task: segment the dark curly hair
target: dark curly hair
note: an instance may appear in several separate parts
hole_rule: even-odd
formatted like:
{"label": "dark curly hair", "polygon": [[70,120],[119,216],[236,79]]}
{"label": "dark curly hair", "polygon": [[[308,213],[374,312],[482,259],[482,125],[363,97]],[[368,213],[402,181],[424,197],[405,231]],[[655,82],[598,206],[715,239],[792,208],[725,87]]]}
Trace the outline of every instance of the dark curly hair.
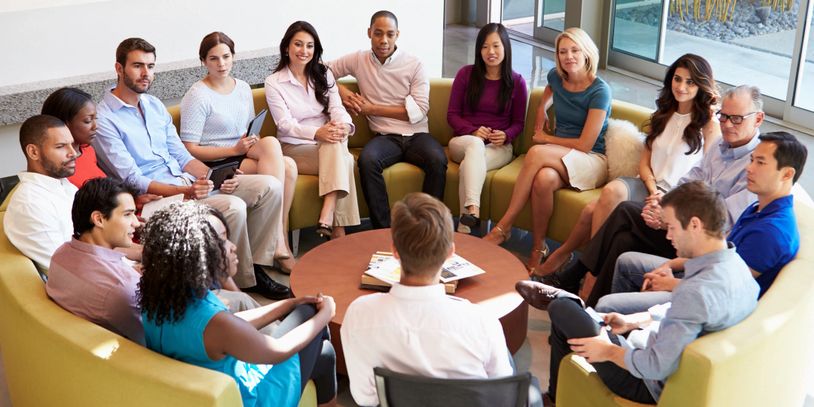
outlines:
{"label": "dark curly hair", "polygon": [[296,21],[289,26],[280,43],[280,60],[274,72],[278,72],[290,65],[291,60],[288,54],[288,48],[294,36],[299,32],[305,32],[312,36],[314,40],[313,56],[306,66],[305,71],[306,78],[308,83],[312,84],[317,101],[323,106],[323,114],[328,112],[329,99],[328,92],[331,87],[336,86],[333,84],[329,84],[327,80],[327,72],[328,68],[323,64],[322,59],[323,48],[318,35],[315,29],[310,23],[303,21]]}
{"label": "dark curly hair", "polygon": [[212,213],[208,206],[192,201],[174,204],[153,214],[145,226],[143,238],[143,274],[140,281],[137,294],[139,304],[146,317],[159,325],[165,322],[175,322],[181,319],[193,299],[205,297],[209,289],[227,276],[227,254],[220,238],[208,218]]}
{"label": "dark curly hair", "polygon": [[688,53],[678,58],[668,69],[663,81],[663,86],[656,101],[657,110],[650,117],[647,136],[645,142],[648,148],[652,150],[652,143],[664,130],[670,118],[678,108],[678,103],[672,93],[672,82],[677,68],[686,68],[690,73],[691,80],[698,86],[698,92],[693,101],[691,121],[686,127],[683,134],[683,139],[690,148],[684,155],[693,154],[701,149],[703,136],[701,130],[712,119],[712,106],[716,104],[719,97],[711,66],[703,57]]}

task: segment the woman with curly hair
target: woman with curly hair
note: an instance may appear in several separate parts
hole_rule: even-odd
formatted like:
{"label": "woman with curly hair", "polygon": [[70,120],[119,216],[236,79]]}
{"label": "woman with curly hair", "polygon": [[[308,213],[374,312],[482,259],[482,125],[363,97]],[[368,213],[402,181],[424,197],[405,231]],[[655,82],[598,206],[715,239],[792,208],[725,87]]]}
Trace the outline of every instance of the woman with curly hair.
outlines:
{"label": "woman with curly hair", "polygon": [[285,155],[294,159],[300,174],[319,175],[319,195],[324,199],[316,230],[319,235],[327,238],[343,236],[345,226],[358,225],[360,221],[354,178],[354,159],[348,150],[347,139],[355,130],[351,118],[343,106],[333,74],[321,61],[323,49],[319,37],[313,26],[305,21],[297,21],[290,25],[280,43],[280,61],[274,72],[265,80],[265,93],[270,112],[278,128],[278,136]]}
{"label": "woman with curly hair", "polygon": [[[244,405],[259,406],[296,406],[308,379],[316,383],[318,401],[322,404],[333,403],[336,393],[335,354],[329,340],[326,326],[335,313],[335,304],[331,296],[311,296],[280,301],[255,309],[230,315],[225,305],[209,290],[226,278],[237,263],[234,245],[226,239],[222,239],[213,225],[213,217],[207,206],[191,201],[172,205],[154,214],[147,223],[144,233],[143,274],[139,285],[138,296],[148,348],[181,361],[222,372],[234,378],[239,388]],[[273,336],[266,336],[257,330],[284,316],[282,323],[275,330]]]}
{"label": "woman with curly hair", "polygon": [[668,68],[656,104],[658,109],[651,115],[644,147],[639,163],[639,177],[621,177],[610,182],[604,187],[598,200],[590,203],[584,208],[577,223],[562,246],[553,252],[543,264],[531,271],[532,277],[541,277],[553,273],[568,262],[574,250],[587,242],[599,229],[616,206],[627,200],[643,201],[656,200],[664,193],[674,188],[681,177],[700,162],[706,149],[712,147],[721,135],[720,126],[713,112],[718,100],[718,91],[710,64],[702,57],[692,54],[685,54],[679,58]]}

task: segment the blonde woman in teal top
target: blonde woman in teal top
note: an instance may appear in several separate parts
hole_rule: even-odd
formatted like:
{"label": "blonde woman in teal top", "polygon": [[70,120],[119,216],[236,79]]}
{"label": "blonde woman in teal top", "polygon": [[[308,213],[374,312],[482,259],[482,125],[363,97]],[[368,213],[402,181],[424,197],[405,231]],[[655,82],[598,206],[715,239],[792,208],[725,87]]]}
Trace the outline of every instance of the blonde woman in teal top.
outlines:
{"label": "blonde woman in teal top", "polygon": [[[604,185],[607,177],[607,166],[604,151],[604,136],[611,107],[611,93],[609,85],[596,76],[598,59],[598,49],[587,34],[581,29],[573,27],[565,30],[555,40],[556,68],[548,73],[548,82],[538,107],[532,146],[526,155],[521,171],[516,180],[510,203],[506,213],[484,239],[499,245],[509,238],[513,222],[530,198],[532,211],[533,248],[527,267],[531,270],[547,257],[549,251],[545,241],[548,225],[553,209],[553,194],[559,189],[568,187],[580,190],[588,190]],[[551,129],[546,111],[553,105],[555,109],[556,127]]]}
{"label": "blonde woman in teal top", "polygon": [[[334,403],[336,391],[335,354],[329,340],[327,325],[335,312],[335,303],[330,296],[312,296],[283,300],[258,308],[234,314],[229,314],[227,308],[210,290],[224,277],[237,270],[235,247],[227,238],[226,226],[210,207],[191,201],[173,205],[154,214],[148,222],[144,232],[143,273],[138,290],[147,347],[178,360],[224,373],[235,378],[244,406],[297,406],[307,380],[314,380],[317,390],[317,399],[320,404]],[[283,316],[283,320],[270,337],[257,331]]]}

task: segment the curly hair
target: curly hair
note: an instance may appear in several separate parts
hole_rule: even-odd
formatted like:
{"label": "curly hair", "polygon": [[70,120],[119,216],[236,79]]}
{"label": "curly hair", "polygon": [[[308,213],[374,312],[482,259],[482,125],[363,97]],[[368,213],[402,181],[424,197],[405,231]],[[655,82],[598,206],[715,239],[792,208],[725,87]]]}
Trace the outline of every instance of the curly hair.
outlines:
{"label": "curly hair", "polygon": [[690,148],[684,155],[690,155],[701,150],[703,137],[701,130],[712,119],[712,108],[718,101],[718,92],[717,87],[710,64],[704,58],[697,55],[688,53],[680,57],[668,68],[658,97],[656,101],[657,109],[651,116],[649,129],[645,142],[648,148],[652,150],[652,143],[664,130],[670,118],[678,108],[678,104],[672,92],[672,84],[675,73],[678,68],[686,68],[690,73],[691,80],[698,86],[698,91],[693,101],[691,121],[686,127],[683,134],[683,139]]}
{"label": "curly hair", "polygon": [[180,320],[193,299],[205,297],[209,289],[227,276],[227,254],[220,238],[208,218],[212,213],[208,206],[192,201],[174,204],[153,214],[145,226],[143,238],[143,274],[140,281],[137,294],[139,304],[146,317],[158,324]]}

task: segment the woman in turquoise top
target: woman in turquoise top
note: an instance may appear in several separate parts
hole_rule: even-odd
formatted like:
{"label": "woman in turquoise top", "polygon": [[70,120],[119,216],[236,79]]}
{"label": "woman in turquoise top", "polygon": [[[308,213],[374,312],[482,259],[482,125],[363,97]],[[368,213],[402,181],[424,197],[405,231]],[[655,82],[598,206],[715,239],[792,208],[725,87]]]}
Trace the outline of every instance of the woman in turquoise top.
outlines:
{"label": "woman in turquoise top", "polygon": [[[537,110],[537,117],[533,139],[534,145],[529,149],[515,183],[509,207],[501,219],[485,237],[487,241],[500,244],[509,238],[512,224],[530,198],[532,214],[533,249],[527,266],[531,270],[548,256],[548,248],[545,243],[546,233],[553,208],[553,197],[556,190],[566,187],[582,190],[592,189],[604,185],[607,177],[607,167],[604,152],[604,135],[610,113],[611,99],[610,87],[602,79],[597,77],[598,49],[587,34],[579,28],[569,28],[562,32],[555,40],[556,68],[548,72],[548,82]],[[553,103],[556,116],[556,128],[550,129],[547,112]]]}
{"label": "woman in turquoise top", "polygon": [[[178,360],[225,373],[236,380],[244,406],[296,406],[307,381],[314,380],[319,404],[334,403],[336,391],[335,354],[329,340],[326,326],[335,313],[335,304],[331,297],[324,296],[289,299],[235,314],[228,313],[227,307],[209,290],[238,265],[234,244],[220,237],[214,224],[217,220],[205,205],[190,201],[176,204],[155,213],[146,225],[144,233],[143,272],[138,292],[147,346],[151,349]],[[258,330],[288,314],[271,336],[262,335]]]}

